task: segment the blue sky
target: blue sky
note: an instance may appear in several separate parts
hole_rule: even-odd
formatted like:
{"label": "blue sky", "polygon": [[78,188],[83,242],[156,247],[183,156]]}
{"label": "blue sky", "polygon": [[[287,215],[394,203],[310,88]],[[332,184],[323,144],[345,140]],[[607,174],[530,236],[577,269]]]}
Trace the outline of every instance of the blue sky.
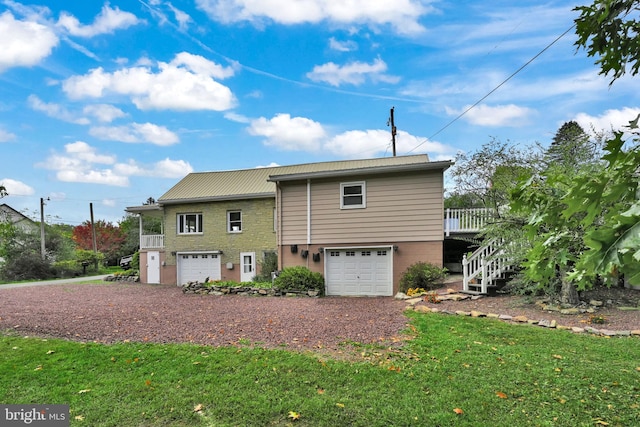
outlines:
{"label": "blue sky", "polygon": [[575,32],[570,31],[478,105],[453,123],[457,116],[501,84],[573,25],[575,1],[555,1],[303,0],[130,0],[24,3],[0,0],[0,180],[11,194],[0,202],[39,217],[39,198],[49,198],[45,210],[49,221],[76,225],[89,219],[89,203],[93,204],[95,218],[116,222],[124,217],[124,207],[142,204],[149,197],[158,198],[188,172],[233,169],[392,155],[388,112],[394,106],[398,155],[428,153],[432,160],[453,159],[458,151],[472,151],[493,138],[518,144],[548,144],[562,123],[576,119],[587,131],[619,128],[640,113],[639,79],[624,77],[611,86],[584,51],[575,51]]}

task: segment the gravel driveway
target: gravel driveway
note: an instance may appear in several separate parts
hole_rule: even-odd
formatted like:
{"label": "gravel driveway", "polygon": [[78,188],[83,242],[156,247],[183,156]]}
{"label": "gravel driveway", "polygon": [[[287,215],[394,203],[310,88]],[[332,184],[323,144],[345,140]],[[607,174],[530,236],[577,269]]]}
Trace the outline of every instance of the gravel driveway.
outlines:
{"label": "gravel driveway", "polygon": [[396,340],[407,326],[407,318],[401,313],[407,304],[390,298],[346,298],[340,297],[308,298],[184,295],[177,286],[112,283],[103,285],[71,284],[3,289],[0,285],[0,330],[13,330],[21,334],[59,337],[77,340],[110,343],[128,340],[143,342],[190,342],[216,346],[255,343],[268,348],[281,347],[291,349],[336,349],[344,340],[365,343]]}

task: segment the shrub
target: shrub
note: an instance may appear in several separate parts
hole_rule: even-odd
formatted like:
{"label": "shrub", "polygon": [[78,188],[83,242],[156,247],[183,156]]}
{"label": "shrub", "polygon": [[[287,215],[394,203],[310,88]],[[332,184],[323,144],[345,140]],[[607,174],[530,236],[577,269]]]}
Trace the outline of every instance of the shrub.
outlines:
{"label": "shrub", "polygon": [[274,281],[274,286],[280,289],[287,290],[296,290],[300,291],[315,290],[319,290],[322,295],[324,291],[324,279],[321,273],[311,271],[307,267],[297,266],[295,267],[288,267],[282,270],[280,274]]}
{"label": "shrub", "polygon": [[82,273],[83,269],[81,265],[78,261],[74,260],[68,260],[64,261],[57,261],[52,264],[53,270],[55,272],[55,276],[59,278],[66,278],[79,276]]}
{"label": "shrub", "polygon": [[21,256],[5,260],[2,270],[2,279],[6,281],[36,280],[43,279],[47,279],[52,277],[52,272],[50,263],[46,260],[42,260],[40,255],[35,253],[28,253]]}
{"label": "shrub", "polygon": [[263,260],[260,263],[260,273],[255,276],[252,280],[255,282],[271,282],[272,280],[271,273],[278,270],[278,258],[276,252],[265,252]]}
{"label": "shrub", "polygon": [[133,255],[133,257],[131,263],[131,268],[135,270],[139,270],[140,268],[139,255],[140,257],[139,251],[136,251]]}
{"label": "shrub", "polygon": [[417,262],[406,269],[401,278],[399,289],[400,291],[405,293],[410,289],[421,288],[425,290],[432,290],[438,287],[441,282],[441,280],[445,278],[448,271],[446,268],[442,268],[433,264],[424,262]]}

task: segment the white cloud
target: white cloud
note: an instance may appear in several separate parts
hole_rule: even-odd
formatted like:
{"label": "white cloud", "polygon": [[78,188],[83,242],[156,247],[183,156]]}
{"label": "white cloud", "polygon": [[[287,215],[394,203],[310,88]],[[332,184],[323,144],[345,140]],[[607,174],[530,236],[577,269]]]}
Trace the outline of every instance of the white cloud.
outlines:
{"label": "white cloud", "polygon": [[[372,157],[382,154],[390,154],[393,152],[392,148],[391,133],[387,130],[355,130],[344,132],[335,136],[326,142],[323,146],[323,150],[328,151],[336,155],[354,158]],[[420,153],[429,153],[431,157],[445,158],[449,159],[455,157],[455,150],[451,147],[445,145],[438,142],[430,141],[426,138],[412,135],[404,131],[398,131],[396,137],[396,153],[401,154],[410,152],[415,154]]]}
{"label": "white cloud", "polygon": [[333,86],[339,86],[343,84],[359,85],[364,83],[367,79],[375,83],[379,82],[396,83],[401,79],[399,77],[388,75],[384,73],[387,69],[387,65],[382,59],[378,58],[370,64],[357,61],[341,66],[331,62],[321,65],[315,66],[312,71],[305,75],[310,79],[317,82],[325,82]]}
{"label": "white cloud", "polygon": [[166,4],[171,10],[174,14],[176,21],[178,21],[179,28],[183,31],[187,29],[189,24],[193,21],[191,17],[186,13],[176,8],[170,3]]}
{"label": "white cloud", "polygon": [[[474,125],[492,127],[504,126],[511,127],[517,127],[522,126],[530,122],[530,118],[535,114],[534,110],[512,104],[507,105],[491,106],[481,104],[474,107],[465,113],[462,119],[467,121]],[[467,105],[460,110],[456,110],[446,107],[446,110],[449,115],[456,116],[467,110],[471,105]]]}
{"label": "white cloud", "polygon": [[16,135],[0,128],[0,143],[12,141],[16,139]]}
{"label": "white cloud", "polygon": [[150,165],[142,165],[133,160],[130,160],[126,163],[120,163],[114,166],[114,170],[121,175],[132,176],[138,176],[162,178],[181,178],[189,173],[193,172],[193,168],[188,162],[181,160],[172,160],[167,158]]}
{"label": "white cloud", "polygon": [[352,41],[338,41],[332,36],[329,41],[329,45],[332,50],[343,52],[348,52],[352,51],[357,50],[358,46],[356,42]]}
{"label": "white cloud", "polygon": [[82,141],[66,144],[64,154],[53,153],[43,162],[35,166],[56,171],[56,178],[61,181],[99,184],[124,187],[130,185],[129,177],[134,176],[165,178],[181,178],[193,171],[193,167],[187,162],[182,160],[172,160],[168,158],[149,165],[141,165],[133,160],[123,163],[118,163],[115,155],[99,154],[97,149]]}
{"label": "white cloud", "polygon": [[[392,153],[391,133],[387,130],[351,130],[335,135],[330,135],[321,124],[307,118],[299,117],[292,118],[289,114],[278,114],[271,119],[261,118],[253,121],[247,131],[252,135],[268,137],[264,141],[265,145],[288,151],[326,152],[342,157],[354,158],[373,157],[377,155]],[[425,138],[412,135],[404,131],[398,131],[396,139],[396,153],[428,153],[433,157],[440,159],[450,159],[455,157],[456,150],[452,147]]]}
{"label": "white cloud", "polygon": [[312,120],[301,117],[292,117],[288,114],[278,114],[271,119],[267,119],[263,117],[252,121],[248,131],[251,135],[262,136],[267,137],[263,144],[285,150],[298,151],[317,151],[320,147],[321,141],[327,136],[321,124]]}
{"label": "white cloud", "polygon": [[239,123],[250,123],[251,119],[243,115],[233,112],[225,112],[224,117],[228,120]]}
{"label": "white cloud", "polygon": [[236,100],[230,89],[214,80],[227,78],[234,74],[233,68],[221,66],[200,56],[181,52],[169,63],[158,62],[158,72],[152,71],[151,67],[143,66],[122,69],[112,73],[105,72],[101,67],[92,70],[86,75],[71,77],[63,82],[63,91],[72,99],[88,98],[100,98],[109,92],[129,96],[134,104],[141,110],[158,109],[180,110],[184,111],[201,110],[223,111],[235,107]]}
{"label": "white cloud", "polygon": [[106,206],[111,207],[115,207],[116,205],[116,201],[112,199],[103,199],[102,202],[103,205]]}
{"label": "white cloud", "polygon": [[197,6],[208,14],[212,19],[226,23],[248,21],[260,26],[264,22],[274,22],[279,24],[290,25],[305,23],[319,23],[323,21],[347,27],[354,25],[367,25],[372,27],[391,26],[397,33],[408,35],[422,33],[425,29],[418,21],[420,17],[434,10],[427,0],[397,0],[392,2],[384,0],[353,0],[347,1],[325,0],[300,0],[296,1],[274,0],[196,0]]}
{"label": "white cloud", "polygon": [[256,166],[257,169],[266,168],[276,167],[281,166],[281,165],[275,162],[272,162],[267,165],[260,165]]}
{"label": "white cloud", "polygon": [[36,65],[49,55],[54,47],[58,45],[59,39],[51,29],[45,26],[35,22],[23,21],[15,20],[13,16],[10,12],[5,12],[0,17],[0,40],[2,40],[2,47],[0,50],[0,72],[12,67],[23,66],[31,66]]}
{"label": "white cloud", "polygon": [[118,108],[108,104],[94,104],[86,106],[83,110],[83,113],[94,117],[99,121],[109,123],[118,118],[126,117],[128,115]]}
{"label": "white cloud", "polygon": [[92,37],[101,34],[107,34],[112,33],[116,30],[120,29],[124,29],[142,22],[132,13],[122,11],[117,7],[111,8],[107,2],[103,7],[100,13],[96,17],[91,25],[82,25],[75,16],[62,12],[57,24],[64,28],[70,34],[74,36],[85,37]]}
{"label": "white cloud", "polygon": [[45,113],[47,116],[64,121],[76,124],[85,125],[89,124],[90,122],[87,118],[79,116],[69,111],[64,107],[58,104],[52,103],[47,103],[38,98],[36,95],[30,95],[27,100],[29,105],[33,110]]}
{"label": "white cloud", "polygon": [[82,141],[76,141],[76,142],[65,145],[65,154],[52,153],[45,161],[35,166],[56,171],[56,178],[61,181],[66,182],[71,182],[90,183],[117,186],[129,186],[129,181],[126,176],[114,174],[113,170],[109,168],[96,168],[95,165],[113,165],[116,161],[116,157],[110,155],[98,154],[97,149]]}
{"label": "white cloud", "polygon": [[166,146],[175,144],[179,142],[179,138],[177,134],[169,130],[165,127],[149,123],[134,123],[124,126],[104,126],[92,127],[89,132],[94,137],[105,140],[111,140],[129,143],[149,143],[161,146]]}
{"label": "white cloud", "polygon": [[624,131],[628,130],[629,122],[637,118],[640,113],[640,108],[632,108],[626,107],[622,109],[613,109],[607,110],[602,114],[598,116],[592,116],[585,113],[578,113],[574,119],[587,133],[593,131],[598,132],[602,131],[606,132],[615,131]]}
{"label": "white cloud", "polygon": [[167,158],[154,164],[153,169],[152,167],[153,172],[152,176],[168,178],[179,178],[183,177],[189,173],[193,172],[193,167],[189,163],[182,160],[172,160]]}
{"label": "white cloud", "polygon": [[0,179],[0,183],[5,187],[10,196],[29,196],[34,194],[35,190],[30,186],[20,181],[8,178]]}

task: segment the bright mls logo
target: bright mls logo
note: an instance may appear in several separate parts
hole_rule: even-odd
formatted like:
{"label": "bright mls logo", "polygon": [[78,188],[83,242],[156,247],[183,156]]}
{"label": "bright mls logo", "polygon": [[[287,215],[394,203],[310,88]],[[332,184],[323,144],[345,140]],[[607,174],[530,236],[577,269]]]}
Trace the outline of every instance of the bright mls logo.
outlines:
{"label": "bright mls logo", "polygon": [[14,404],[10,405],[4,405],[0,404],[0,426],[5,427],[26,425],[40,427],[69,427],[69,405],[19,405]]}

